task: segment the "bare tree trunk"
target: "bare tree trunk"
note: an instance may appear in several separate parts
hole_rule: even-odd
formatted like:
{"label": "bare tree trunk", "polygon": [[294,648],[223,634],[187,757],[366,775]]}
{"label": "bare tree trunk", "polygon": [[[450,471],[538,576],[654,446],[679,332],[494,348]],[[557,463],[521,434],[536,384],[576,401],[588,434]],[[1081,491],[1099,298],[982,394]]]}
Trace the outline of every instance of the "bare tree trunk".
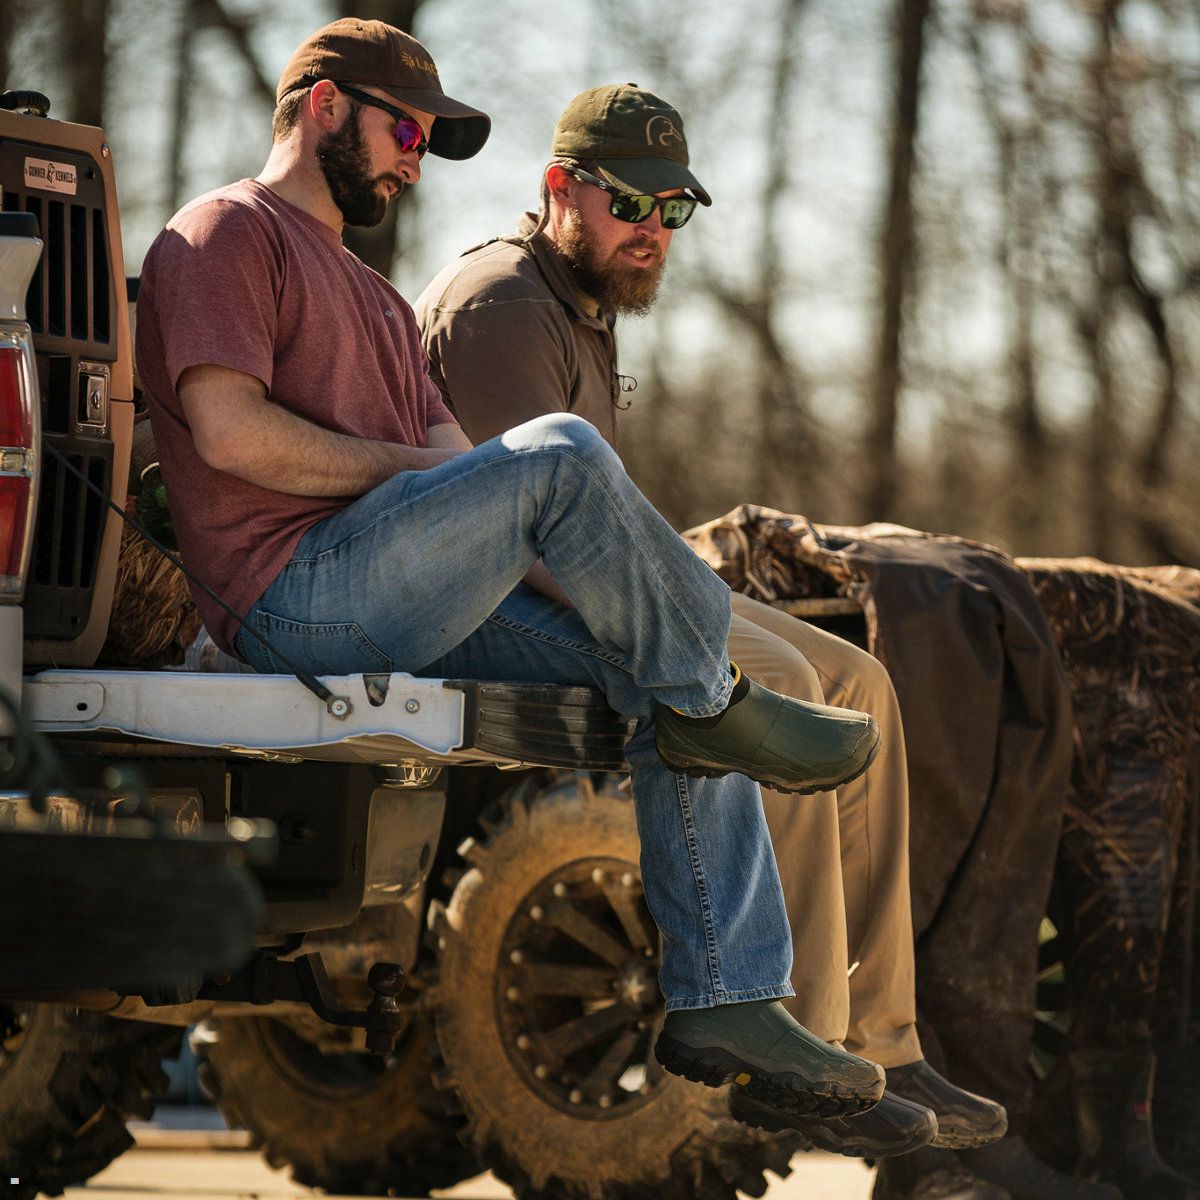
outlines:
{"label": "bare tree trunk", "polygon": [[169,211],[175,213],[184,201],[184,180],[185,146],[191,111],[190,100],[194,76],[191,59],[191,46],[199,15],[196,0],[180,0],[180,11],[177,16],[177,33],[175,51],[177,68],[172,115],[172,125],[170,141],[169,192]]}
{"label": "bare tree trunk", "polygon": [[1121,175],[1113,159],[1113,132],[1117,120],[1110,77],[1112,44],[1123,0],[1103,0],[1096,14],[1096,48],[1089,67],[1097,105],[1093,141],[1095,154],[1099,219],[1094,256],[1097,274],[1093,311],[1081,315],[1079,326],[1084,343],[1090,350],[1094,371],[1095,391],[1085,451],[1089,551],[1102,559],[1112,558],[1118,539],[1119,514],[1114,491],[1114,476],[1118,465],[1116,446],[1121,419],[1110,353],[1116,294],[1124,279],[1120,246],[1127,219],[1123,211],[1126,202]]}
{"label": "bare tree trunk", "polygon": [[78,123],[97,126],[103,126],[103,107],[107,61],[106,36],[109,12],[109,0],[60,0],[62,15],[63,57],[67,72],[67,118]]}
{"label": "bare tree trunk", "polygon": [[[343,236],[344,244],[365,263],[386,278],[391,276],[399,254],[400,211],[402,204],[406,210],[412,208],[417,198],[411,189],[406,189],[387,209],[380,224],[370,228],[346,227]],[[341,0],[338,15],[379,20],[410,33],[422,0]]]}
{"label": "bare tree trunk", "polygon": [[870,479],[866,495],[868,519],[884,519],[892,515],[899,491],[897,430],[902,372],[903,306],[910,287],[915,248],[912,192],[920,114],[921,73],[931,0],[899,0],[897,15],[896,60],[896,100],[889,161],[890,174],[880,249],[880,324],[867,445]]}
{"label": "bare tree trunk", "polygon": [[813,498],[814,467],[820,461],[819,434],[812,424],[799,374],[775,326],[782,291],[784,251],[780,225],[782,204],[795,158],[790,119],[792,82],[796,74],[797,27],[809,0],[782,0],[772,78],[765,153],[767,167],[758,220],[759,236],[750,283],[745,289],[734,289],[711,265],[706,274],[706,286],[727,314],[744,328],[755,343],[754,397],[757,402],[755,441],[757,476],[754,500],[769,505],[806,511]]}
{"label": "bare tree trunk", "polygon": [[815,444],[816,437],[794,367],[776,335],[775,324],[783,279],[783,249],[780,226],[782,206],[794,160],[790,113],[798,43],[798,25],[808,0],[783,0],[779,24],[778,49],[773,69],[766,155],[768,167],[762,199],[757,255],[761,304],[754,327],[760,350],[757,387],[759,406],[759,454],[767,503],[786,509],[808,507],[812,497],[807,486],[821,457]]}
{"label": "bare tree trunk", "polygon": [[[1026,554],[1045,553],[1051,548],[1042,544],[1048,506],[1046,492],[1048,449],[1046,432],[1041,412],[1034,339],[1038,214],[1041,207],[1040,168],[1043,149],[1038,120],[1027,121],[1023,126],[1004,117],[999,102],[999,87],[981,41],[979,24],[973,24],[968,37],[980,79],[984,110],[995,135],[999,156],[1001,197],[1006,218],[1001,250],[1004,275],[1008,291],[1009,323],[1010,399],[1007,419],[1012,443],[1012,463],[1008,494],[1007,516],[1013,544]],[[1024,89],[1031,102],[1036,102],[1038,87],[1034,62],[1037,54],[1024,15],[1018,32],[1024,44]]]}
{"label": "bare tree trunk", "polygon": [[18,86],[13,80],[11,71],[10,52],[11,43],[18,16],[24,16],[24,0],[12,0],[8,3],[0,4],[0,90],[6,90]]}
{"label": "bare tree trunk", "polygon": [[273,111],[275,102],[276,81],[268,77],[251,46],[250,37],[253,27],[253,20],[230,12],[224,6],[221,0],[195,0],[196,23],[219,28],[228,35],[230,44],[249,72],[251,85],[254,94]]}

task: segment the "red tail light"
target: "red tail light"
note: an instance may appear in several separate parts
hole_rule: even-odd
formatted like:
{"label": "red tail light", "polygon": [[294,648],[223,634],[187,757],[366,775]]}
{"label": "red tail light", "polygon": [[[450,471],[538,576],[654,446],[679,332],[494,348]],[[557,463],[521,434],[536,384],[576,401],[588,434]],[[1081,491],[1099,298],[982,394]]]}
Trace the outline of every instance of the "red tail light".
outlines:
{"label": "red tail light", "polygon": [[33,474],[36,463],[36,420],[34,391],[31,378],[32,361],[25,334],[0,332],[0,598],[20,597],[23,592],[25,569],[31,539]]}
{"label": "red tail light", "polygon": [[26,376],[26,362],[23,348],[15,345],[0,346],[0,448],[32,449],[32,415],[31,392]]}

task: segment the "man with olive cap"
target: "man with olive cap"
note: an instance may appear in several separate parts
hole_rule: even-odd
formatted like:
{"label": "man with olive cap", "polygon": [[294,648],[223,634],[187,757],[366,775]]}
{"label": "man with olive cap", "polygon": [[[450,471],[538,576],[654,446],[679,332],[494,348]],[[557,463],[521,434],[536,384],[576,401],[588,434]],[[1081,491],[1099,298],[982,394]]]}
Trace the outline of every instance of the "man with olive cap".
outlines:
{"label": "man with olive cap", "polygon": [[[460,159],[477,153],[488,136],[487,116],[443,94],[435,64],[418,41],[380,22],[350,19],[327,25],[296,50],[279,83],[272,150],[262,173],[199,198],[173,217],[146,257],[139,300],[138,355],[180,546],[192,569],[245,617],[233,618],[197,589],[194,598],[216,643],[262,671],[387,672],[599,686],[615,709],[638,720],[627,746],[649,907],[662,933],[661,986],[668,1012],[657,1050],[667,1069],[715,1084],[734,1077],[749,1094],[769,1096],[783,1109],[834,1114],[863,1111],[883,1095],[882,1069],[808,1033],[779,1003],[790,994],[790,929],[755,778],[797,792],[828,788],[868,768],[879,732],[867,714],[790,700],[747,680],[727,659],[730,593],[643,498],[593,425],[569,413],[539,417],[474,450],[428,378],[415,317],[403,297],[341,246],[343,224],[377,222],[399,188],[419,180],[423,152]],[[569,596],[570,608],[521,583],[525,577]]]}
{"label": "man with olive cap", "polygon": [[[792,1013],[807,1027],[886,1067],[889,1092],[865,1115],[829,1120],[777,1112],[735,1088],[731,1108],[738,1118],[770,1129],[794,1128],[828,1151],[874,1157],[907,1153],[927,1143],[955,1148],[981,1145],[1004,1135],[1004,1108],[952,1086],[924,1060],[915,1026],[913,940],[908,880],[908,799],[904,743],[896,696],[883,665],[853,645],[741,595],[734,595],[729,655],[755,680],[792,697],[869,711],[882,727],[881,751],[867,776],[798,804],[776,790],[764,793],[766,813],[782,875],[794,940]],[[589,89],[570,102],[555,129],[539,215],[527,214],[517,236],[494,240],[468,252],[436,277],[416,303],[434,380],[463,429],[476,444],[545,414],[575,413],[589,421],[616,448],[618,411],[623,407],[613,328],[617,314],[643,314],[653,305],[673,233],[712,200],[691,171],[683,122],[677,110],[649,91],[627,84]]]}

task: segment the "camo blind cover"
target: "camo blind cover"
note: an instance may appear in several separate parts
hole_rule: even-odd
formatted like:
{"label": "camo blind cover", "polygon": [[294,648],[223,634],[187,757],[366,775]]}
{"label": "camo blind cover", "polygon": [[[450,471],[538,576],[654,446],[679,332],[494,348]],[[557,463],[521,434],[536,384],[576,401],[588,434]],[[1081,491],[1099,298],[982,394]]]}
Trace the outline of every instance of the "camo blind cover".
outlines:
{"label": "camo blind cover", "polygon": [[[1150,1038],[1182,1040],[1196,1035],[1195,895],[1197,890],[1196,819],[1200,749],[1200,571],[1182,567],[1128,568],[1082,559],[1016,559],[1048,620],[1069,681],[1073,710],[1074,759],[1065,798],[1056,890],[1067,946],[1074,1043],[1082,1045],[1104,1039],[1133,1044]],[[919,557],[923,548],[934,558],[943,546],[971,544],[882,524],[855,529],[814,525],[801,517],[745,505],[685,535],[697,551],[731,587],[765,601],[837,595],[854,598],[863,605],[871,648],[886,664],[889,638],[897,635],[907,616],[877,605],[874,556],[890,545]],[[918,863],[914,841],[915,879],[931,864]],[[920,758],[922,747],[910,745],[910,755]]]}

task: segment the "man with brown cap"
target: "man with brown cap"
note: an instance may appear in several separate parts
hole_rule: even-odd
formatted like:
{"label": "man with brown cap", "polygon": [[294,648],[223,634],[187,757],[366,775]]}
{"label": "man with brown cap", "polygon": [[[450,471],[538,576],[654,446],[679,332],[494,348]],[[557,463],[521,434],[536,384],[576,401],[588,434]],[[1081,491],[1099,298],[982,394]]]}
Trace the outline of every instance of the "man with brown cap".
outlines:
{"label": "man with brown cap", "polygon": [[[691,171],[683,121],[677,111],[652,92],[627,84],[590,89],[571,101],[556,126],[539,217],[527,216],[518,236],[494,240],[469,252],[438,275],[416,303],[433,378],[465,431],[477,445],[529,419],[551,413],[575,413],[591,422],[615,448],[622,401],[613,330],[616,314],[646,312],[653,304],[673,232],[712,200]],[[882,664],[850,644],[741,595],[734,595],[729,654],[751,677],[792,697],[870,711],[882,728],[882,749],[868,776],[798,805],[776,791],[763,796],[792,924],[794,997],[787,1005],[804,1025],[887,1068],[885,1100],[863,1116],[822,1121],[809,1116],[785,1118],[734,1090],[733,1115],[766,1128],[797,1128],[823,1149],[874,1157],[910,1152],[929,1141],[932,1111],[937,1120],[936,1146],[967,1147],[994,1140],[1006,1130],[1003,1108],[950,1085],[924,1061],[915,1026],[913,942],[908,882],[906,762],[897,699]]]}
{"label": "man with brown cap", "polygon": [[[667,1069],[717,1083],[730,1079],[788,1111],[860,1112],[883,1095],[882,1069],[807,1033],[778,1002],[791,994],[788,921],[755,778],[798,793],[826,788],[867,769],[878,742],[878,728],[868,715],[787,699],[747,680],[727,659],[730,594],[639,493],[593,426],[569,413],[540,417],[474,450],[429,381],[413,311],[395,290],[341,246],[345,222],[376,223],[399,188],[419,180],[423,152],[459,159],[477,153],[488,135],[488,117],[444,94],[432,58],[414,38],[378,22],[342,19],[320,30],[295,53],[280,79],[272,151],[261,174],[201,197],[175,215],[145,258],[139,304],[138,356],[181,550],[192,568],[244,617],[234,619],[199,590],[194,596],[215,642],[261,671],[386,672],[599,686],[615,709],[638,721],[627,745],[648,905],[664,936],[660,980],[668,1012],[656,1050]],[[520,582],[529,578],[570,598],[567,607]]]}

